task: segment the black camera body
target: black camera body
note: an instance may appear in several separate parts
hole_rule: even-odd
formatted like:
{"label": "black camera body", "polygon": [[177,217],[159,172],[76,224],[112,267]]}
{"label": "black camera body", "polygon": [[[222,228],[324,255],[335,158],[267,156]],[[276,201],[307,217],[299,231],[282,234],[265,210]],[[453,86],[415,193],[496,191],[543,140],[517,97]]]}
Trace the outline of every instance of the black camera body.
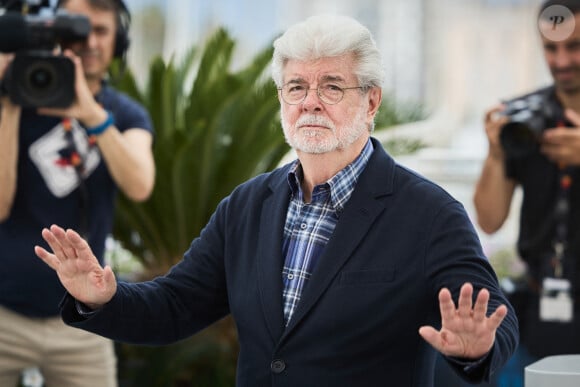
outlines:
{"label": "black camera body", "polygon": [[12,103],[25,107],[57,107],[64,108],[70,106],[74,101],[76,95],[74,87],[75,81],[75,70],[73,62],[66,57],[53,55],[46,51],[39,50],[35,51],[18,52],[6,72],[2,85],[4,92],[9,96]]}
{"label": "black camera body", "polygon": [[47,16],[43,15],[25,15],[11,10],[0,16],[0,52],[15,53],[13,60],[6,70],[3,78],[0,83],[0,93],[9,96],[12,102],[23,107],[67,107],[71,105],[76,97],[75,88],[75,70],[73,62],[68,58],[62,55],[54,53],[54,49],[60,44],[86,40],[91,30],[90,22],[87,17],[80,15],[72,15],[61,11]]}
{"label": "black camera body", "polygon": [[519,98],[504,102],[506,106],[503,115],[509,117],[509,122],[502,127],[500,133],[500,140],[502,147],[508,158],[523,158],[539,152],[540,140],[542,132],[547,128],[559,126],[563,124],[569,126],[565,118],[563,109],[554,94],[553,88],[550,87],[524,96]]}

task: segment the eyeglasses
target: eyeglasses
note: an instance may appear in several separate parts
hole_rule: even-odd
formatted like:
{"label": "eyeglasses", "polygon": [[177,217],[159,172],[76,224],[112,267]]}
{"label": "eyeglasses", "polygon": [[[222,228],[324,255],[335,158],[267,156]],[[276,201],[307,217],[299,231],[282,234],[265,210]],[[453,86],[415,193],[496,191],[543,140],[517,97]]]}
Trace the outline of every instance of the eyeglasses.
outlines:
{"label": "eyeglasses", "polygon": [[309,89],[307,84],[295,83],[289,83],[278,89],[281,93],[282,98],[287,104],[294,105],[302,103],[306,98],[309,90],[316,90],[318,96],[322,102],[328,105],[333,105],[339,103],[343,98],[346,90],[359,89],[365,89],[361,86],[353,87],[340,87],[334,84],[321,84],[315,89]]}

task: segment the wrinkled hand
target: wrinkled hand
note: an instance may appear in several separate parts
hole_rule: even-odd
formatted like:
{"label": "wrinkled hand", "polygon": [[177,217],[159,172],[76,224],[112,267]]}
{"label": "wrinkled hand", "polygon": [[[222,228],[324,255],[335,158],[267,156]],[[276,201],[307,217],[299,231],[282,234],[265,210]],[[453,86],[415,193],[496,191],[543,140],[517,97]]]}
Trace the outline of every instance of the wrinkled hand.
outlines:
{"label": "wrinkled hand", "polygon": [[39,258],[55,270],[61,282],[67,291],[76,299],[82,302],[92,309],[96,309],[109,301],[116,292],[117,286],[114,274],[108,265],[103,269],[87,243],[80,235],[71,229],[65,230],[53,224],[49,229],[42,229],[42,235],[54,253],[51,253],[39,246],[35,246],[35,252]]}
{"label": "wrinkled hand", "polygon": [[580,166],[580,114],[570,109],[566,109],[565,113],[566,117],[574,127],[561,127],[545,130],[542,135],[541,148],[541,152],[549,159],[558,164]]}
{"label": "wrinkled hand", "polygon": [[507,307],[503,305],[499,306],[488,318],[486,315],[490,292],[486,289],[481,289],[473,306],[472,304],[473,286],[467,282],[461,289],[457,309],[447,288],[442,289],[439,294],[439,300],[442,322],[441,331],[429,326],[424,326],[419,329],[419,334],[436,349],[444,355],[469,359],[479,359],[489,352],[493,345],[497,329],[507,314]]}

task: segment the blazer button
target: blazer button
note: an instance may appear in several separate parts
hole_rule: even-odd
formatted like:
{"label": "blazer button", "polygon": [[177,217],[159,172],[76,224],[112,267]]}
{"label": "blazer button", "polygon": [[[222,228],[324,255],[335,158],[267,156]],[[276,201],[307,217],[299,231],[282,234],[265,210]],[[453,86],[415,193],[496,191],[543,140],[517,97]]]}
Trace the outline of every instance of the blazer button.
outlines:
{"label": "blazer button", "polygon": [[285,370],[286,366],[285,362],[283,360],[277,359],[271,362],[271,370],[272,372],[277,374],[281,373]]}

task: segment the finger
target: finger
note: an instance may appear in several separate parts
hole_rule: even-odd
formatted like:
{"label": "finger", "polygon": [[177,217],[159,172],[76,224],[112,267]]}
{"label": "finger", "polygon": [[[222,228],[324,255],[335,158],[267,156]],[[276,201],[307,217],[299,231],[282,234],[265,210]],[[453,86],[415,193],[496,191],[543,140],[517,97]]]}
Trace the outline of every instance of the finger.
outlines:
{"label": "finger", "polygon": [[35,246],[34,249],[36,255],[42,260],[50,267],[54,270],[57,271],[60,265],[60,261],[54,254],[50,253],[45,249],[39,246]]}
{"label": "finger", "polygon": [[63,261],[67,259],[67,257],[63,250],[60,242],[55,234],[59,234],[58,226],[53,226],[49,229],[44,228],[41,232],[42,237],[47,243],[56,257],[59,261]]}
{"label": "finger", "polygon": [[488,122],[494,120],[498,117],[499,113],[503,111],[505,109],[505,105],[503,104],[497,104],[493,106],[488,110],[487,110],[484,116],[485,122]]}
{"label": "finger", "polygon": [[508,310],[506,306],[502,304],[502,305],[499,306],[489,318],[489,322],[490,326],[494,330],[498,328],[506,316],[507,316]]}
{"label": "finger", "polygon": [[489,112],[485,116],[484,124],[487,132],[494,131],[499,132],[499,128],[502,127],[509,122],[510,118],[502,113],[501,110],[495,110]]}
{"label": "finger", "polygon": [[64,256],[64,259],[74,259],[78,257],[74,249],[71,245],[66,236],[65,230],[56,225],[52,225],[50,230],[55,237],[58,242],[60,246],[61,251]]}
{"label": "finger", "polygon": [[543,144],[560,145],[569,143],[576,135],[575,131],[570,130],[570,128],[561,128],[555,127],[557,128],[551,128],[546,130],[542,133],[542,137],[541,139]]}
{"label": "finger", "polygon": [[84,77],[85,77],[81,58],[75,54],[72,50],[68,49],[64,51],[64,55],[70,59],[73,63],[75,68],[75,79],[78,80],[84,79]]}
{"label": "finger", "polygon": [[65,49],[63,52],[63,55],[71,59],[72,60],[74,60],[74,58],[78,58],[78,55],[75,54],[73,50],[69,49]]}
{"label": "finger", "polygon": [[440,335],[437,330],[430,326],[423,326],[419,328],[419,333],[424,340],[437,350],[441,352],[443,348],[443,343]]}
{"label": "finger", "polygon": [[565,115],[568,120],[575,126],[573,127],[580,127],[580,114],[578,114],[575,110],[567,108],[569,109],[565,109]]}
{"label": "finger", "polygon": [[63,109],[53,108],[37,108],[36,110],[37,114],[42,115],[60,117],[66,116],[67,115],[67,111]]}
{"label": "finger", "polygon": [[475,321],[479,322],[483,321],[486,317],[489,299],[489,291],[483,287],[479,292],[476,301],[475,305],[473,309],[474,314],[473,316]]}
{"label": "finger", "polygon": [[71,247],[75,249],[75,253],[78,258],[82,258],[84,259],[88,258],[92,258],[93,254],[91,249],[87,242],[75,231],[71,229],[67,229],[65,235],[71,246]]}
{"label": "finger", "polygon": [[452,299],[451,294],[448,289],[444,288],[439,292],[439,304],[442,322],[448,321],[453,319],[455,315],[455,306]]}
{"label": "finger", "polygon": [[473,292],[473,288],[470,283],[466,283],[461,287],[460,294],[458,304],[458,313],[460,317],[466,318],[471,316],[472,312],[472,306],[473,302],[472,300]]}

